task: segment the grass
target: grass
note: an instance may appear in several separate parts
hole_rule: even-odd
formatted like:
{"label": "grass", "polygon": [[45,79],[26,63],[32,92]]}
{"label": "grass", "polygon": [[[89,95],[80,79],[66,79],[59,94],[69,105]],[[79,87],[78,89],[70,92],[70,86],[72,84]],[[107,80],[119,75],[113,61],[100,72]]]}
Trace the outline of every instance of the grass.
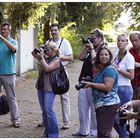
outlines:
{"label": "grass", "polygon": [[31,71],[30,71],[26,73],[25,74],[26,79],[27,78],[36,79],[38,75],[38,71],[33,70]]}

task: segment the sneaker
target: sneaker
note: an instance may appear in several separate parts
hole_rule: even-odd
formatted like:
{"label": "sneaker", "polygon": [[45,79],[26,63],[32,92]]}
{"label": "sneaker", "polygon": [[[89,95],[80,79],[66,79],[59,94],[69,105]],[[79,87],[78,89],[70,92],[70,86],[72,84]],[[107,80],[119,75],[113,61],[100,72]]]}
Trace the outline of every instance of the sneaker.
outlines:
{"label": "sneaker", "polygon": [[44,123],[42,123],[44,122],[40,123],[36,126],[39,127],[44,127]]}
{"label": "sneaker", "polygon": [[74,132],[73,131],[72,136],[81,137],[87,137],[89,135],[87,134],[88,135],[83,135],[78,132]]}
{"label": "sneaker", "polygon": [[62,129],[66,130],[64,129],[69,129],[70,128],[70,124],[64,124],[62,127]]}
{"label": "sneaker", "polygon": [[20,127],[20,123],[18,122],[14,122],[13,125],[14,128],[19,128]]}

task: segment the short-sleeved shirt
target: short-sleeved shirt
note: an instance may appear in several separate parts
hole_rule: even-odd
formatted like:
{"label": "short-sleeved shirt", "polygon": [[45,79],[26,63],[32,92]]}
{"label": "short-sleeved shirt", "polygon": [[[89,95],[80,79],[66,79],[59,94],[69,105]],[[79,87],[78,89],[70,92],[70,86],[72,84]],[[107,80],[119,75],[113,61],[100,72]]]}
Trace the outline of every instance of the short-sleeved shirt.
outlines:
{"label": "short-sleeved shirt", "polygon": [[[4,75],[15,74],[16,72],[16,53],[11,51],[4,42],[0,39],[0,75]],[[8,37],[8,41],[13,44],[16,48],[16,49],[18,48],[18,44],[17,41],[10,37]]]}
{"label": "short-sleeved shirt", "polygon": [[[58,47],[59,47],[60,53],[60,57],[63,56],[68,56],[73,54],[72,48],[69,42],[69,41],[64,38],[63,37],[63,41],[62,39],[60,36],[60,39],[56,42],[55,42]],[[62,61],[62,65],[64,65],[64,66],[68,64],[70,62],[68,61]],[[50,41],[49,39],[47,42]],[[62,44],[61,41],[61,39],[62,40]],[[61,44],[61,45],[60,46],[60,44]]]}
{"label": "short-sleeved shirt", "polygon": [[121,103],[120,102],[120,100],[118,94],[117,96],[118,84],[118,73],[114,67],[110,65],[110,66],[105,67],[101,72],[95,75],[94,74],[93,81],[93,82],[98,83],[104,83],[104,78],[109,77],[114,79],[114,84],[111,90],[112,91],[106,91],[98,90],[95,88],[93,88],[93,101],[95,105],[95,107],[96,109],[100,107],[113,105]]}
{"label": "short-sleeved shirt", "polygon": [[[134,78],[131,82],[133,86],[140,86],[140,78],[138,78],[138,75],[140,75],[140,67],[136,68],[135,69],[135,73]],[[133,48],[130,48],[129,52],[132,54],[135,60],[135,62],[136,62],[140,63],[140,56],[139,56],[137,51],[132,47]]]}
{"label": "short-sleeved shirt", "polygon": [[[134,57],[131,55],[133,54],[131,54],[128,52],[127,52],[123,59],[118,63],[118,61],[119,61],[117,57],[114,62],[115,63],[119,66],[120,69],[126,71],[130,69],[134,69],[135,63]],[[131,80],[128,78],[127,78],[121,74],[119,72],[118,86],[127,85],[131,86],[129,85],[131,85]]]}

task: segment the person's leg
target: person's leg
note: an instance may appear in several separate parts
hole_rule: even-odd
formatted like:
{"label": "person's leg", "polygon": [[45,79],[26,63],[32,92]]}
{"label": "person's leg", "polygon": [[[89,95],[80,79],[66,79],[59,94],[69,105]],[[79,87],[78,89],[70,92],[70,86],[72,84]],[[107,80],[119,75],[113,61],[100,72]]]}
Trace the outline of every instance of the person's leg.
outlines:
{"label": "person's leg", "polygon": [[83,135],[88,135],[89,133],[89,105],[88,100],[87,96],[88,98],[87,92],[87,88],[83,89],[85,88],[81,88],[79,91],[78,96],[78,105],[79,119],[80,124],[79,129],[79,133]]}
{"label": "person's leg", "polygon": [[42,124],[38,124],[38,127],[43,127],[45,122],[44,123],[45,119],[45,114],[44,101],[44,91],[42,90],[38,90],[37,93],[38,91],[37,95],[38,93],[38,98],[40,106],[42,113],[42,120],[43,118]]}
{"label": "person's leg", "polygon": [[10,75],[8,76],[0,76],[0,78],[2,78],[5,91],[9,101],[10,111],[11,116],[11,120],[13,123],[14,124],[16,123],[18,127],[18,124],[20,121],[18,109],[17,100],[15,94],[15,75]]}
{"label": "person's leg", "polygon": [[101,107],[97,109],[96,110],[97,125],[97,129],[98,137],[100,138],[104,138],[104,137],[108,138],[112,137],[111,132],[113,127],[114,121],[116,114],[117,113],[118,105],[111,105],[113,106],[109,106]]}
{"label": "person's leg", "polygon": [[90,135],[93,136],[97,136],[97,127],[96,116],[94,102],[93,104],[92,90],[93,89],[89,88],[87,90],[88,100],[90,108]]}
{"label": "person's leg", "polygon": [[69,127],[70,123],[70,100],[68,92],[62,95],[60,95],[61,102],[62,112],[63,120],[64,126],[63,124],[62,129],[68,129],[70,126]]}
{"label": "person's leg", "polygon": [[56,95],[52,92],[48,92],[44,93],[44,99],[45,115],[45,123],[46,121],[45,126],[45,128],[44,135],[49,138],[58,138],[59,136],[59,131],[57,119],[54,110],[53,112],[53,108],[55,96]]}

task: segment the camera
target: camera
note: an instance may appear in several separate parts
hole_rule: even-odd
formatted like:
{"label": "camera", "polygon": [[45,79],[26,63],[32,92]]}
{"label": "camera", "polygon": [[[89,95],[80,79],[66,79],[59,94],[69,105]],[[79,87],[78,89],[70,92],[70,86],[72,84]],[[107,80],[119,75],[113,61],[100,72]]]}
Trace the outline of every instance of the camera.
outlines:
{"label": "camera", "polygon": [[41,45],[39,49],[35,48],[34,51],[36,54],[39,53],[40,53],[40,49],[41,47],[44,51],[44,54],[46,54],[47,50],[46,52],[45,45]]}
{"label": "camera", "polygon": [[90,43],[90,42],[93,43],[92,39],[90,37],[86,37],[82,39],[83,44]]}
{"label": "camera", "polygon": [[[130,111],[126,108],[121,107],[121,109],[120,107],[118,111],[119,117],[125,117],[127,116],[122,113],[127,112],[128,112]],[[119,124],[120,126],[124,126],[126,124],[127,120],[128,119],[119,119]]]}
{"label": "camera", "polygon": [[[82,88],[85,88],[83,87],[87,84],[83,83],[80,82],[79,84],[75,85],[75,87],[78,91],[79,90]],[[91,77],[89,76],[85,77],[82,77],[82,81],[85,81],[90,82],[91,81]]]}

